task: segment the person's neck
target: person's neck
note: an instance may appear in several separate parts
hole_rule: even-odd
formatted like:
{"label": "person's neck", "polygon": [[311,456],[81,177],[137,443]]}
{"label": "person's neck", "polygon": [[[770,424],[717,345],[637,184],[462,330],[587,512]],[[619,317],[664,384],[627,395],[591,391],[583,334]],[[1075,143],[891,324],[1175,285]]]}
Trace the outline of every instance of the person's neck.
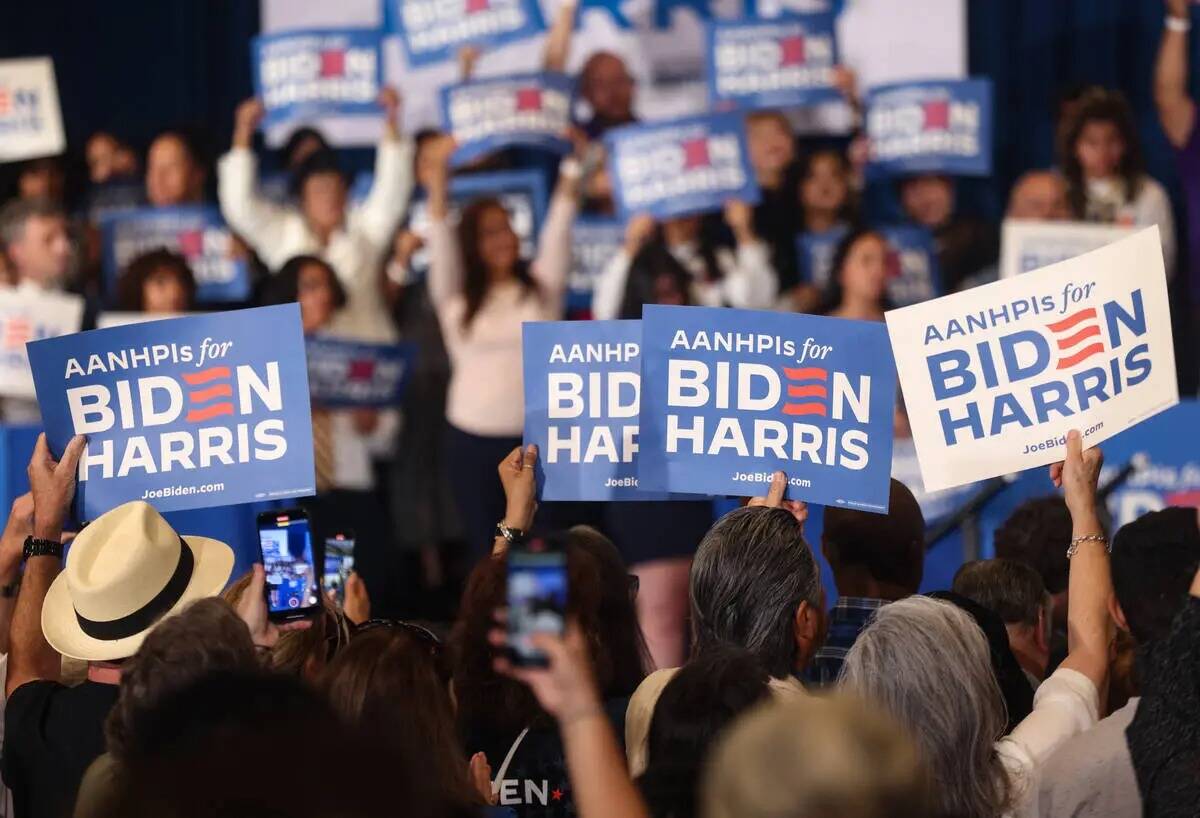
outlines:
{"label": "person's neck", "polygon": [[915,590],[892,583],[880,581],[866,571],[855,567],[835,570],[835,585],[838,591],[839,597],[848,597],[896,601],[912,595]]}
{"label": "person's neck", "polygon": [[847,297],[835,311],[837,316],[851,319],[864,320],[881,320],[883,316],[883,311],[878,303],[870,300]]}
{"label": "person's neck", "polygon": [[1046,668],[1044,660],[1040,658],[1028,641],[1029,635],[1023,632],[1020,626],[1006,625],[1006,629],[1008,633],[1010,647],[1021,668],[1027,673],[1040,680],[1044,679]]}
{"label": "person's neck", "polygon": [[121,676],[121,665],[105,662],[89,662],[87,672],[87,680],[95,683],[113,685],[119,685]]}
{"label": "person's neck", "polygon": [[785,172],[783,168],[772,168],[760,170],[756,173],[759,187],[769,191],[775,191],[782,187],[785,176]]}
{"label": "person's neck", "polygon": [[515,270],[510,267],[505,267],[501,268],[495,267],[489,267],[486,272],[487,281],[488,287],[493,287],[502,286],[516,280]]}
{"label": "person's neck", "polygon": [[804,214],[805,224],[807,231],[815,233],[824,233],[836,227],[838,222],[837,213],[833,211],[829,211],[813,209],[807,209]]}

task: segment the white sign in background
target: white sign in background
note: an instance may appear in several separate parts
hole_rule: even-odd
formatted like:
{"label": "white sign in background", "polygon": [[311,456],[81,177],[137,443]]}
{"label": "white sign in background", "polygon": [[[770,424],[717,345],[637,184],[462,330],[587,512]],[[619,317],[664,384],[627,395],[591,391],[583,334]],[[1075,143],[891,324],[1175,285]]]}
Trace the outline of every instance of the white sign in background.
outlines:
{"label": "white sign in background", "polygon": [[80,331],[84,308],[84,299],[77,295],[5,287],[0,289],[0,396],[32,399],[36,396],[26,348],[26,342],[75,333]]}
{"label": "white sign in background", "polygon": [[1008,278],[1089,252],[1134,234],[1138,228],[1125,226],[1082,222],[1005,219],[1002,225],[1000,279]]}
{"label": "white sign in background", "polygon": [[1167,288],[1158,230],[1154,226],[1112,245],[1033,272],[887,313],[886,319],[926,491],[934,491],[1056,462],[1064,457],[1066,432],[1078,428],[1086,446],[1095,445],[1179,402]]}
{"label": "white sign in background", "polygon": [[[656,7],[665,0],[626,0],[613,4],[632,27],[623,28],[610,9],[597,6],[583,7],[566,68],[576,74],[590,55],[603,49],[622,55],[638,84],[637,109],[645,119],[668,119],[706,112],[707,92],[703,77],[704,25],[694,9],[681,2],[670,9],[670,25],[662,30],[655,26]],[[966,77],[966,5],[964,0],[848,0],[836,27],[842,62],[855,70],[860,90],[875,85],[936,77],[948,79]],[[385,80],[403,91],[403,128],[410,132],[439,124],[438,90],[460,80],[458,65],[451,61],[411,71],[396,37],[384,38]],[[263,34],[288,29],[334,27],[377,27],[382,23],[380,0],[260,0]],[[484,51],[475,69],[478,78],[541,70],[543,36]],[[338,117],[317,123],[336,145],[372,144],[380,137],[381,123],[377,117]],[[795,112],[793,120],[799,131],[841,133],[853,126],[850,111],[843,103],[835,103]],[[742,12],[743,0],[710,0],[709,4],[718,18],[737,18]],[[794,9],[795,1],[760,0],[764,16],[781,8]],[[563,0],[541,0],[545,20],[550,24]],[[281,145],[292,128],[276,128],[267,132],[268,144]]]}
{"label": "white sign in background", "polygon": [[52,59],[47,57],[0,60],[0,162],[14,161],[56,155],[65,151],[65,140],[60,106]]}

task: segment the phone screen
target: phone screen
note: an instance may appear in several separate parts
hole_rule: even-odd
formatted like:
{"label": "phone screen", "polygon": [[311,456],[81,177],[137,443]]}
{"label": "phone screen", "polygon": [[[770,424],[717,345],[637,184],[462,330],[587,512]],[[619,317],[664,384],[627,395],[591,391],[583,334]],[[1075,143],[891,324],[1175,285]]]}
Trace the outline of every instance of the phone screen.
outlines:
{"label": "phone screen", "polygon": [[532,552],[526,551],[509,551],[508,563],[507,598],[508,604],[508,644],[514,663],[521,665],[545,665],[546,656],[533,647],[530,640],[535,633],[563,634],[568,587],[566,557],[563,551]]}
{"label": "phone screen", "polygon": [[259,522],[260,545],[268,590],[268,605],[270,613],[282,613],[315,607],[319,602],[310,528],[307,517],[282,513],[260,515]]}
{"label": "phone screen", "polygon": [[340,533],[325,539],[323,583],[324,590],[333,592],[339,604],[344,604],[345,584],[354,567],[354,550],[355,540],[351,534]]}

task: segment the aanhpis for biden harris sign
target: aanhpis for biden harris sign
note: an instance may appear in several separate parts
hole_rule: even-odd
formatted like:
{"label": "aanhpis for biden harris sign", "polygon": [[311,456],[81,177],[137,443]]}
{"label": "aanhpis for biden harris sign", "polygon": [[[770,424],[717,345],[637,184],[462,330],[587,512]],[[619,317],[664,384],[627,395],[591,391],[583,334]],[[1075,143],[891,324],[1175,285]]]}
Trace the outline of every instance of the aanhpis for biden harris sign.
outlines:
{"label": "aanhpis for biden harris sign", "polygon": [[886,318],[926,491],[934,491],[1063,460],[1066,432],[1077,428],[1092,446],[1179,402],[1165,273],[1157,227],[1152,227],[1101,249],[1026,274],[888,313]]}
{"label": "aanhpis for biden harris sign", "polygon": [[80,462],[76,502],[79,519],[88,520],[129,500],[144,500],[165,511],[312,495],[315,488],[309,391],[298,305],[288,305],[184,317],[98,330],[30,343],[28,349],[37,395],[52,453],[60,455],[74,434],[86,435],[88,444]]}

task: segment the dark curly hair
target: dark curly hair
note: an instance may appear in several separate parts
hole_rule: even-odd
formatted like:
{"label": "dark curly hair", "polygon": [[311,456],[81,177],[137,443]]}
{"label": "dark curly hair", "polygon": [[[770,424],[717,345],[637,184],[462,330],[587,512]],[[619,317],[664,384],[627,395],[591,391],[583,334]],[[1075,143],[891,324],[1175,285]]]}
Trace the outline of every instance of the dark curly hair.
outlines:
{"label": "dark curly hair", "polygon": [[176,277],[186,293],[186,311],[194,309],[197,285],[194,274],[184,257],[178,253],[159,247],[133,258],[119,278],[117,284],[118,303],[121,309],[130,312],[141,312],[145,310],[144,297],[145,284],[152,276],[161,271],[169,272]]}
{"label": "dark curly hair", "polygon": [[1125,146],[1125,150],[1117,170],[1123,181],[1127,200],[1132,200],[1139,192],[1144,170],[1143,160],[1133,114],[1128,101],[1120,92],[1099,88],[1085,91],[1072,108],[1070,116],[1062,125],[1058,147],[1059,159],[1068,187],[1068,203],[1075,217],[1082,219],[1086,214],[1087,190],[1082,167],[1076,155],[1076,146],[1086,125],[1097,122],[1109,122],[1116,128]]}

